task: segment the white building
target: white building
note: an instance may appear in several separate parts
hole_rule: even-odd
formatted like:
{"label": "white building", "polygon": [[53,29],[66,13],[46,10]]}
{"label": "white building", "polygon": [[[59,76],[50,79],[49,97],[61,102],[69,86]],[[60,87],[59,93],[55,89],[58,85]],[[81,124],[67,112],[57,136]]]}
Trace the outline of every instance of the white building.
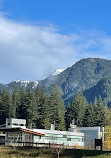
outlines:
{"label": "white building", "polygon": [[51,130],[39,129],[30,129],[26,128],[26,120],[20,119],[16,119],[12,118],[10,119],[6,119],[6,127],[4,127],[0,128],[0,131],[2,131],[6,133],[5,142],[6,140],[6,145],[12,145],[16,143],[16,144],[21,146],[22,145],[27,145],[31,143],[46,144],[52,144],[68,146],[74,146],[74,147],[78,146],[83,147],[84,145],[84,134],[83,132],[67,131],[62,131],[54,130],[53,124],[51,127]]}
{"label": "white building", "polygon": [[78,127],[75,125],[74,124],[74,120],[72,124],[70,124],[70,129],[69,127],[68,131],[59,131],[54,129],[54,125],[52,123],[51,128],[51,130],[41,129],[30,129],[26,128],[26,120],[24,119],[19,119],[9,118],[11,119],[6,119],[6,127],[1,127],[0,130],[1,131],[5,132],[6,135],[5,138],[6,145],[12,145],[16,143],[16,145],[21,145],[19,146],[25,145],[29,145],[30,143],[47,144],[55,144],[67,146],[72,146],[76,148],[76,146],[79,147],[89,147],[94,148],[95,143],[95,139],[98,139],[103,138],[103,142],[104,140],[104,127]]}
{"label": "white building", "polygon": [[9,118],[11,119],[6,119],[6,127],[8,128],[17,127],[21,127],[26,128],[26,120],[25,119],[21,119]]}
{"label": "white building", "polygon": [[78,127],[75,125],[74,124],[70,124],[70,128],[68,130],[71,132],[76,131],[84,133],[84,146],[86,147],[93,148],[94,150],[95,144],[95,139],[101,139],[101,137],[104,143],[104,127],[96,126],[98,127]]}

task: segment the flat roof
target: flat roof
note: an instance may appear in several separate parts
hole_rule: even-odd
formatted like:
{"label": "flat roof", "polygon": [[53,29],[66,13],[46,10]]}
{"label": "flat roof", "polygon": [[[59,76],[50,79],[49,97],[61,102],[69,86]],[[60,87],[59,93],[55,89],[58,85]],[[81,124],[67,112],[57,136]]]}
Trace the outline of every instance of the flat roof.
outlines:
{"label": "flat roof", "polygon": [[45,135],[48,134],[56,134],[60,135],[58,134],[63,135],[71,135],[80,136],[84,136],[84,133],[80,132],[75,132],[63,131],[53,130],[39,129],[32,129],[36,132],[39,132],[45,134]]}
{"label": "flat roof", "polygon": [[98,126],[95,126],[93,127],[77,127],[77,129],[82,130],[99,130],[97,129],[101,130],[99,129],[103,127]]}
{"label": "flat roof", "polygon": [[0,134],[0,137],[5,137],[7,135],[5,134]]}
{"label": "flat roof", "polygon": [[84,133],[80,132],[75,132],[63,131],[53,130],[39,129],[31,129],[19,127],[2,127],[1,129],[0,127],[0,131],[4,131],[5,132],[10,131],[11,132],[22,131],[28,133],[37,135],[44,136],[47,134],[57,134],[60,135],[58,134],[63,135],[71,135],[80,136],[84,136]]}

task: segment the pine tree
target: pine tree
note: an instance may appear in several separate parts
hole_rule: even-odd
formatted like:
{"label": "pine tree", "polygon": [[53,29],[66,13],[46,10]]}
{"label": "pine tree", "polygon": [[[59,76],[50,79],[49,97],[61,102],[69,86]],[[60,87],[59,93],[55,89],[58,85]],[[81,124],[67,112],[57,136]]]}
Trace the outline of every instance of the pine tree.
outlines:
{"label": "pine tree", "polygon": [[86,108],[84,120],[84,126],[89,127],[95,126],[94,125],[94,111],[92,103],[90,103],[90,105]]}
{"label": "pine tree", "polygon": [[31,115],[32,127],[35,128],[36,127],[36,123],[38,118],[38,106],[36,102],[36,98],[34,90],[32,90],[31,93],[31,107],[30,105],[31,111]]}
{"label": "pine tree", "polygon": [[25,92],[23,87],[20,87],[19,94],[18,95],[19,103],[17,111],[17,117],[21,119],[26,119],[26,108],[27,108],[24,103],[25,96]]}
{"label": "pine tree", "polygon": [[76,96],[72,104],[72,116],[74,120],[75,118],[75,122],[77,126],[83,126],[84,123],[85,111],[88,105],[86,98],[84,97],[82,92],[79,92]]}
{"label": "pine tree", "polygon": [[[3,104],[2,99],[2,92],[0,92],[0,125],[5,124],[6,120],[5,120],[8,115],[6,114],[5,107]],[[8,107],[7,106],[7,108],[8,108]]]}
{"label": "pine tree", "polygon": [[105,125],[105,121],[104,108],[101,96],[100,95],[98,101],[96,97],[95,99],[94,106],[94,125],[97,126],[104,126]]}
{"label": "pine tree", "polygon": [[12,112],[13,108],[12,103],[11,95],[7,90],[3,90],[2,94],[1,92],[0,103],[0,117],[1,115],[0,120],[1,124],[4,124],[6,120],[6,118],[10,118],[13,117]]}
{"label": "pine tree", "polygon": [[29,87],[26,87],[24,98],[24,107],[26,107],[26,114],[27,124],[28,128],[32,128],[33,118],[34,117],[33,114],[34,116],[33,110],[32,97],[31,91]]}
{"label": "pine tree", "polygon": [[17,88],[15,86],[14,88],[11,96],[12,98],[12,106],[13,106],[12,110],[12,114],[13,116],[11,117],[16,118],[17,118],[18,113],[17,112],[19,104],[19,100],[18,95],[19,97],[19,92]]}
{"label": "pine tree", "polygon": [[65,117],[66,130],[67,129],[70,127],[70,123],[71,123],[73,119],[71,106],[69,102],[66,108]]}
{"label": "pine tree", "polygon": [[44,106],[44,110],[43,121],[43,125],[45,128],[46,129],[50,129],[51,125],[51,120],[52,122],[51,118],[52,120],[52,112],[51,101],[50,97],[47,96],[45,100]]}
{"label": "pine tree", "polygon": [[51,117],[53,124],[55,121],[56,129],[61,130],[65,130],[65,117],[64,119],[65,113],[65,108],[64,103],[62,99],[61,95],[57,86],[55,86],[52,88],[51,99],[51,107],[52,119]]}
{"label": "pine tree", "polygon": [[36,124],[37,128],[44,128],[43,122],[44,116],[44,105],[46,97],[46,96],[43,90],[39,87],[38,86],[35,92],[36,101],[36,105],[37,109],[38,117],[36,121]]}

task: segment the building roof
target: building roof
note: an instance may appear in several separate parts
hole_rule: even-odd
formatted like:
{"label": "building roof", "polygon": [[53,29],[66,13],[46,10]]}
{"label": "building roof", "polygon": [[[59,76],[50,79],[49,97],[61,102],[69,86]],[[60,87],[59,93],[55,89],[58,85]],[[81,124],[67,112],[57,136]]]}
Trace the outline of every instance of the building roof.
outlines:
{"label": "building roof", "polygon": [[45,136],[47,134],[57,134],[60,135],[58,134],[63,135],[71,135],[80,136],[84,136],[84,133],[76,132],[63,131],[53,130],[39,129],[32,129],[17,127],[2,127],[1,129],[0,127],[0,131],[5,131],[3,132],[9,131],[14,132],[18,131],[22,131],[28,133],[36,135]]}
{"label": "building roof", "polygon": [[14,132],[21,131],[32,134],[36,135],[45,136],[44,134],[40,133],[30,129],[18,127],[2,127],[4,128],[0,128],[0,131],[9,132]]}
{"label": "building roof", "polygon": [[32,134],[36,135],[45,136],[43,133],[37,132],[33,130],[29,129],[26,128],[26,129],[21,128],[21,131]]}
{"label": "building roof", "polygon": [[5,137],[7,135],[5,134],[0,134],[0,137]]}
{"label": "building roof", "polygon": [[41,133],[45,135],[48,134],[56,134],[60,135],[58,134],[63,135],[73,135],[80,136],[84,136],[84,133],[80,132],[75,132],[63,131],[53,130],[39,129],[32,129],[36,132],[37,132]]}

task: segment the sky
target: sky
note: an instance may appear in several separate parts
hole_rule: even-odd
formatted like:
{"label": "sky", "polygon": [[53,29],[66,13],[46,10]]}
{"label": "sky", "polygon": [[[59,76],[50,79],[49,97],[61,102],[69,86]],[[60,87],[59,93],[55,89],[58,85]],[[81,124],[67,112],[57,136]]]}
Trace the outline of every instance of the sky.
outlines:
{"label": "sky", "polygon": [[109,59],[111,59],[111,0],[46,0],[0,0],[0,83],[8,83],[14,80],[25,80],[34,81],[43,79],[53,72],[57,69],[65,69],[73,65],[74,63],[83,58],[94,57]]}

